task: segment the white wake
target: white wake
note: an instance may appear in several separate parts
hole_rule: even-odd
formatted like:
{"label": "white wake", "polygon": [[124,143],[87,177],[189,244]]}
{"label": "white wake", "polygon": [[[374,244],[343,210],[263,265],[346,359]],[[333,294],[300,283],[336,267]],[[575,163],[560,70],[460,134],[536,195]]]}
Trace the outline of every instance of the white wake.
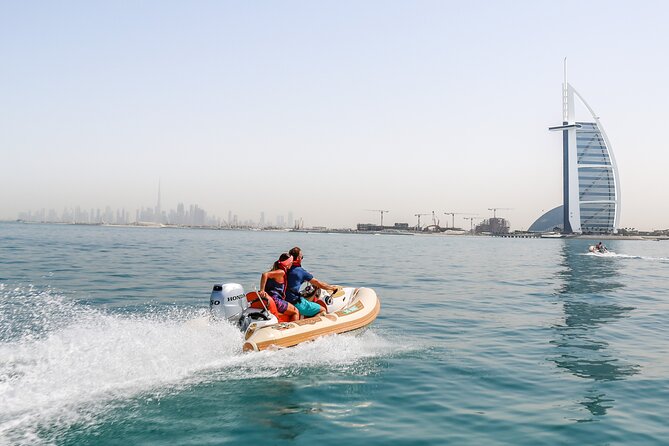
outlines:
{"label": "white wake", "polygon": [[0,444],[5,440],[24,444],[40,442],[35,433],[45,422],[63,427],[76,423],[93,422],[97,415],[110,409],[110,402],[122,400],[148,392],[157,394],[208,381],[234,378],[239,379],[279,376],[295,373],[295,369],[324,366],[346,369],[364,359],[394,354],[403,348],[400,342],[392,342],[370,331],[358,337],[342,335],[324,338],[286,350],[245,353],[241,350],[243,335],[233,326],[226,323],[208,323],[205,310],[158,311],[140,314],[113,314],[75,303],[61,296],[28,288],[0,289]]}

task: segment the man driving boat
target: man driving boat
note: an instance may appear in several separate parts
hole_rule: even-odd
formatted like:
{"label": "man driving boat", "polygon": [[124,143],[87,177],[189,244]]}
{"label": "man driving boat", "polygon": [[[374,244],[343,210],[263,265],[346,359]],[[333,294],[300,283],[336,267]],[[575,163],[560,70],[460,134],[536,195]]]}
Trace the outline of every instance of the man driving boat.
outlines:
{"label": "man driving boat", "polygon": [[293,258],[292,267],[288,270],[287,279],[288,283],[286,293],[286,300],[295,306],[304,317],[312,317],[326,312],[321,305],[310,301],[302,297],[299,292],[300,288],[304,282],[308,282],[319,288],[334,292],[337,288],[317,279],[310,273],[301,266],[303,255],[302,250],[298,247],[294,247],[288,252]]}

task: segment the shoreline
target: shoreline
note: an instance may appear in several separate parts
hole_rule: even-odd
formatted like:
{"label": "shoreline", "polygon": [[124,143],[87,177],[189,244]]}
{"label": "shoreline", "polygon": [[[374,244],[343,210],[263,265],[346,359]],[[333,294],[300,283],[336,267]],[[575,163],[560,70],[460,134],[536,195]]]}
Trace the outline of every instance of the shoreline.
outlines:
{"label": "shoreline", "polygon": [[471,234],[467,231],[463,233],[443,232],[427,232],[390,230],[386,231],[360,231],[353,229],[336,229],[318,228],[308,229],[272,228],[230,227],[175,225],[146,222],[123,224],[97,223],[36,222],[28,221],[14,221],[0,220],[0,223],[11,224],[31,224],[110,227],[127,228],[160,229],[186,229],[209,230],[248,231],[313,233],[334,234],[384,235],[403,236],[410,236],[477,237],[514,238],[559,239],[613,240],[645,240],[658,241],[669,240],[669,235],[648,233],[631,235],[601,234],[582,234],[553,237],[542,237],[540,233],[533,233],[519,232],[504,234]]}

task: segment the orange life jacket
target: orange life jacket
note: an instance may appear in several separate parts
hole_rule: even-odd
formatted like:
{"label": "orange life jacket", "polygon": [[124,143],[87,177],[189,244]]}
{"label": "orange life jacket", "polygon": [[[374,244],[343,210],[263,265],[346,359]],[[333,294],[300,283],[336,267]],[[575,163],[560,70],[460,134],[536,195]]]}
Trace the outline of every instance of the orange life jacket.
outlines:
{"label": "orange life jacket", "polygon": [[289,322],[291,318],[287,315],[279,313],[277,309],[274,301],[271,297],[267,298],[260,297],[256,291],[246,293],[246,298],[249,303],[251,308],[260,309],[266,308],[277,318],[279,322]]}

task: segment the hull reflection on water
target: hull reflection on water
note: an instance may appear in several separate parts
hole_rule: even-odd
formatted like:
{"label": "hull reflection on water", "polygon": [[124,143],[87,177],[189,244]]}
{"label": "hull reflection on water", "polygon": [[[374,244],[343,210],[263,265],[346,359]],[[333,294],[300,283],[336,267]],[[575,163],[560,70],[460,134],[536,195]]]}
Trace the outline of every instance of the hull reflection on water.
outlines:
{"label": "hull reflection on water", "polygon": [[[551,359],[559,368],[567,371],[577,377],[597,382],[619,380],[639,373],[640,366],[618,358],[615,351],[606,340],[606,334],[600,329],[606,325],[629,316],[634,307],[624,306],[607,301],[607,293],[625,286],[618,280],[618,264],[609,260],[604,262],[597,258],[581,255],[578,245],[565,243],[562,252],[564,269],[559,273],[561,284],[557,292],[564,312],[564,321],[554,326],[556,337],[551,343],[557,348],[557,356]],[[601,416],[606,414],[607,409],[613,407],[614,400],[606,396],[602,390],[596,387],[589,391],[579,403],[594,416]]]}

